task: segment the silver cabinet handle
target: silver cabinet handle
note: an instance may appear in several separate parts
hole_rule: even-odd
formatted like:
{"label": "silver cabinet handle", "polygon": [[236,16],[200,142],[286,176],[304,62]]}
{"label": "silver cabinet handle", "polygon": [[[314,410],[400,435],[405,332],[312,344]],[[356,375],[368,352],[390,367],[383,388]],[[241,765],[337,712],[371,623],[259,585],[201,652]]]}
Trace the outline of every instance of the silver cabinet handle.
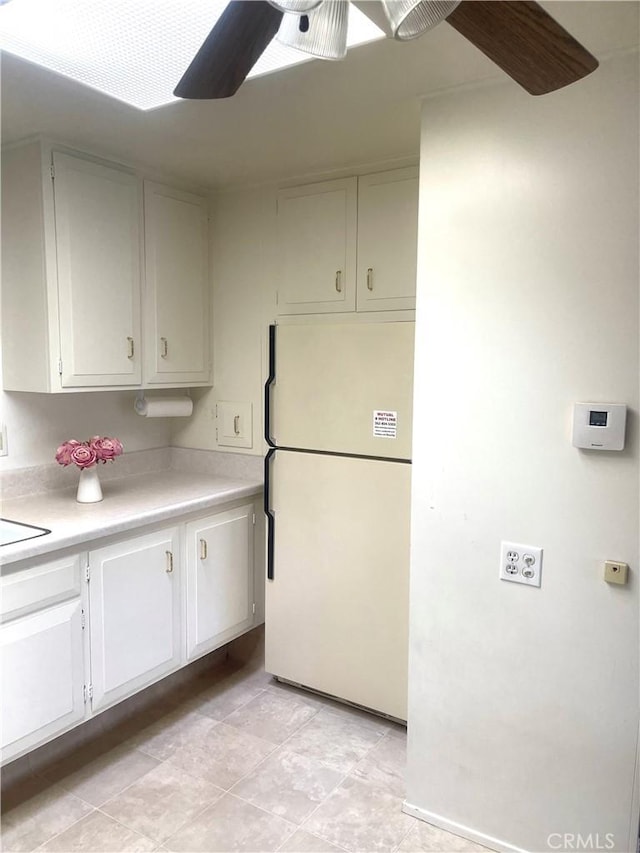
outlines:
{"label": "silver cabinet handle", "polygon": [[166,551],[166,573],[172,573],[174,568],[173,561],[173,553],[170,551]]}
{"label": "silver cabinet handle", "polygon": [[200,549],[200,560],[206,560],[208,555],[208,548],[207,541],[201,538],[199,541]]}
{"label": "silver cabinet handle", "polygon": [[166,337],[162,337],[160,338],[161,344],[161,357],[163,358],[167,358],[168,354],[168,342]]}
{"label": "silver cabinet handle", "polygon": [[127,339],[128,353],[128,357],[129,359],[133,359],[135,350],[134,347],[134,339],[128,335]]}
{"label": "silver cabinet handle", "polygon": [[367,287],[369,291],[373,291],[373,268],[368,268],[367,271],[366,281],[367,283]]}
{"label": "silver cabinet handle", "polygon": [[337,292],[342,292],[342,273],[341,269],[336,271],[335,282],[335,287]]}
{"label": "silver cabinet handle", "polygon": [[240,417],[241,416],[238,415],[234,416],[234,433],[236,436],[240,434],[239,423]]}

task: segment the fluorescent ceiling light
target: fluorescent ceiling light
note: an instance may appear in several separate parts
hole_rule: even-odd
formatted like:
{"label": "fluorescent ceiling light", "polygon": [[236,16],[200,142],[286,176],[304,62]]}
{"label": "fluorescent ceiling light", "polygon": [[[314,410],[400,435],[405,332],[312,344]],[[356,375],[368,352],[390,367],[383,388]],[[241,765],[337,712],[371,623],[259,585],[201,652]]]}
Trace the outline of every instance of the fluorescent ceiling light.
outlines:
{"label": "fluorescent ceiling light", "polygon": [[[171,93],[226,5],[225,0],[13,0],[0,6],[0,49],[59,73],[142,110],[149,110],[177,101]],[[310,56],[280,44],[274,39],[251,71],[249,77],[261,76],[289,66],[312,60]],[[347,45],[353,46],[384,37],[384,33],[351,3]]]}

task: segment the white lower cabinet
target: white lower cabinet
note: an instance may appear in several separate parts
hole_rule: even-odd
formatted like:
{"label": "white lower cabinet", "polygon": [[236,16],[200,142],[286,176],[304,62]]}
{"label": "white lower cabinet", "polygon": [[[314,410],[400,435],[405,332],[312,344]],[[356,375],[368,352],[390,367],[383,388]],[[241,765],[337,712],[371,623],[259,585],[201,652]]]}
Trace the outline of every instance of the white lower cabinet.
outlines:
{"label": "white lower cabinet", "polygon": [[179,532],[176,526],[89,552],[90,581],[89,586],[92,709],[96,710],[121,699],[179,667],[181,649]]}
{"label": "white lower cabinet", "polygon": [[254,531],[255,515],[252,503],[187,524],[187,562],[186,577],[187,617],[187,656],[190,661],[221,645],[229,639],[250,627],[253,621],[253,583]]}
{"label": "white lower cabinet", "polygon": [[46,741],[83,719],[85,715],[84,686],[83,608],[80,589],[80,568],[78,557],[42,564],[15,575],[2,576],[2,624],[0,628],[0,671],[2,675],[1,729],[3,761],[7,761]]}
{"label": "white lower cabinet", "polygon": [[120,540],[108,545],[52,561],[36,561],[9,571],[5,568],[0,578],[1,747],[3,764],[22,755],[236,637],[263,621],[262,600],[256,605],[255,591],[263,588],[253,575],[262,571],[262,544],[255,541],[256,502],[225,508],[204,517]]}

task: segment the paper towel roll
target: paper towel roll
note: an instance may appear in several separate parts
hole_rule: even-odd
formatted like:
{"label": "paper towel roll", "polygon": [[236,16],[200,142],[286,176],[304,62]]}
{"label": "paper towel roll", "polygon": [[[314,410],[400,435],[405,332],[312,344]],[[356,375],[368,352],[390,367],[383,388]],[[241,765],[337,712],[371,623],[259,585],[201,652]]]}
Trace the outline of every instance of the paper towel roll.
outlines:
{"label": "paper towel roll", "polygon": [[135,410],[139,415],[150,418],[169,417],[187,417],[191,415],[193,410],[193,402],[191,398],[187,396],[175,396],[177,397],[137,398],[135,402]]}

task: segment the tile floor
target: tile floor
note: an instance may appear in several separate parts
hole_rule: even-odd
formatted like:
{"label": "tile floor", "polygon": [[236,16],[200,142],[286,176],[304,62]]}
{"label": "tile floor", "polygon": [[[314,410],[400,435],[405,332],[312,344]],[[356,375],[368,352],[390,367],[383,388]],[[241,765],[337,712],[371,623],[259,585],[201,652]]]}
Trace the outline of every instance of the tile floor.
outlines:
{"label": "tile floor", "polygon": [[487,851],[482,847],[409,817],[401,812],[406,735],[402,726],[276,682],[259,665],[226,661],[161,699],[153,714],[137,712],[52,765],[40,769],[3,794],[2,845],[4,851],[163,851],[366,851]]}

